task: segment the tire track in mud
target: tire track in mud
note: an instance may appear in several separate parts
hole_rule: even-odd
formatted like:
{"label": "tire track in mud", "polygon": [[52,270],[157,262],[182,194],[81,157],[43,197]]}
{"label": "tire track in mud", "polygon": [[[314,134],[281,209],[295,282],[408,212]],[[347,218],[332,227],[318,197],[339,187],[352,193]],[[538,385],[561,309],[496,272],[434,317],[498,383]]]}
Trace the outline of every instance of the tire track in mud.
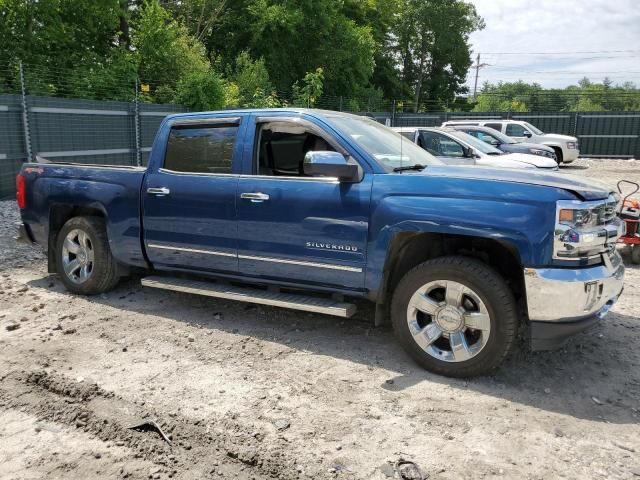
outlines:
{"label": "tire track in mud", "polygon": [[[99,439],[131,450],[134,458],[157,464],[163,476],[171,478],[249,478],[258,480],[266,478],[292,479],[301,477],[294,460],[286,456],[286,441],[277,439],[264,446],[265,432],[243,424],[233,415],[204,421],[171,414],[169,419],[161,419],[162,415],[157,410],[129,402],[112,392],[105,391],[95,383],[79,382],[60,374],[39,370],[35,371],[13,371],[0,378],[0,408],[21,410],[37,417],[39,421],[53,422],[78,429]],[[169,446],[156,432],[138,432],[128,428],[144,419],[155,420],[172,441]],[[311,475],[314,479],[325,476],[321,472]],[[129,476],[132,472],[123,472],[123,478]]]}

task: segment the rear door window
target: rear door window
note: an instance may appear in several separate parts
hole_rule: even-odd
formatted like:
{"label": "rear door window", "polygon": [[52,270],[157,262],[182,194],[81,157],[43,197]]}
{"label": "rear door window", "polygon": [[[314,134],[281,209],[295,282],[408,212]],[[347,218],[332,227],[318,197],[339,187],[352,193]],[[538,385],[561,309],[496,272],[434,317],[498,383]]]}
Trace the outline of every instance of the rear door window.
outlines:
{"label": "rear door window", "polygon": [[498,131],[502,131],[502,124],[498,123],[487,123],[484,126]]}
{"label": "rear door window", "polygon": [[233,150],[238,130],[238,125],[221,124],[208,126],[183,126],[171,128],[164,163],[164,168],[172,171],[192,173],[227,174],[232,173]]}
{"label": "rear door window", "polygon": [[511,124],[511,123],[507,125],[506,130],[506,135],[513,137],[521,137],[525,136],[525,132],[527,131],[522,125],[518,124]]}

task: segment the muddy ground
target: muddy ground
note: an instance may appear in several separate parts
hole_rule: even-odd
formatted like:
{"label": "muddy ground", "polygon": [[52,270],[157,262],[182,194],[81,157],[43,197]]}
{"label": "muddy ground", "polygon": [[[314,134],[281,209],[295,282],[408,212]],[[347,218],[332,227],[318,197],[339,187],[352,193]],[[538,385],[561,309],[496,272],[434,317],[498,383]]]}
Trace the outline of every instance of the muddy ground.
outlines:
{"label": "muddy ground", "polygon": [[[393,464],[401,459],[414,461],[426,477],[438,479],[483,478],[588,478],[627,479],[640,477],[640,268],[628,266],[625,295],[602,324],[578,336],[560,351],[533,354],[520,349],[495,376],[468,380],[455,380],[433,375],[418,368],[397,345],[389,328],[372,328],[373,310],[366,305],[350,320],[145,289],[135,280],[128,281],[109,294],[89,298],[68,294],[57,277],[46,274],[45,258],[39,248],[14,244],[12,225],[18,218],[14,202],[0,202],[0,479],[176,478],[181,479],[232,478],[393,479]],[[598,178],[613,185],[620,178],[640,179],[640,161],[581,161],[563,171]],[[169,438],[170,446],[155,430],[139,431],[128,428],[146,420],[154,420]],[[406,477],[412,478],[408,467],[400,467]]]}

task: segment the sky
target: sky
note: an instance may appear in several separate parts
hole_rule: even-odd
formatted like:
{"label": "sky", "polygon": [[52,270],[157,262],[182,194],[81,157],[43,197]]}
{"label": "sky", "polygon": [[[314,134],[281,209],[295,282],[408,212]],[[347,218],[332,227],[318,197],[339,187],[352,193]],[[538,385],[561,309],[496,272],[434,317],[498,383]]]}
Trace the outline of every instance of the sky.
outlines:
{"label": "sky", "polygon": [[[594,81],[600,81],[607,76],[616,83],[631,81],[640,87],[640,0],[467,0],[475,5],[478,12],[485,20],[486,26],[484,30],[473,33],[470,38],[474,60],[477,53],[481,53],[481,62],[490,64],[480,69],[478,87],[485,81],[496,82],[500,80],[536,82],[547,88],[563,87],[577,83],[584,75]],[[475,69],[471,69],[467,83],[472,91],[474,81]],[[567,53],[563,52],[601,52],[597,53]]]}

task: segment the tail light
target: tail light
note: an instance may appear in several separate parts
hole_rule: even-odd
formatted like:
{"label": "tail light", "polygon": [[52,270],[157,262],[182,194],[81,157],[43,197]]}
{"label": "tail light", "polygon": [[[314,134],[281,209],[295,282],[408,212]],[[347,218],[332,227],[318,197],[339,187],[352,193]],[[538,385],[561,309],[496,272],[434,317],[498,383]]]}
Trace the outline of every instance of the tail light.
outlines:
{"label": "tail light", "polygon": [[25,178],[19,173],[16,178],[16,198],[19,209],[24,209],[26,206],[26,191]]}

